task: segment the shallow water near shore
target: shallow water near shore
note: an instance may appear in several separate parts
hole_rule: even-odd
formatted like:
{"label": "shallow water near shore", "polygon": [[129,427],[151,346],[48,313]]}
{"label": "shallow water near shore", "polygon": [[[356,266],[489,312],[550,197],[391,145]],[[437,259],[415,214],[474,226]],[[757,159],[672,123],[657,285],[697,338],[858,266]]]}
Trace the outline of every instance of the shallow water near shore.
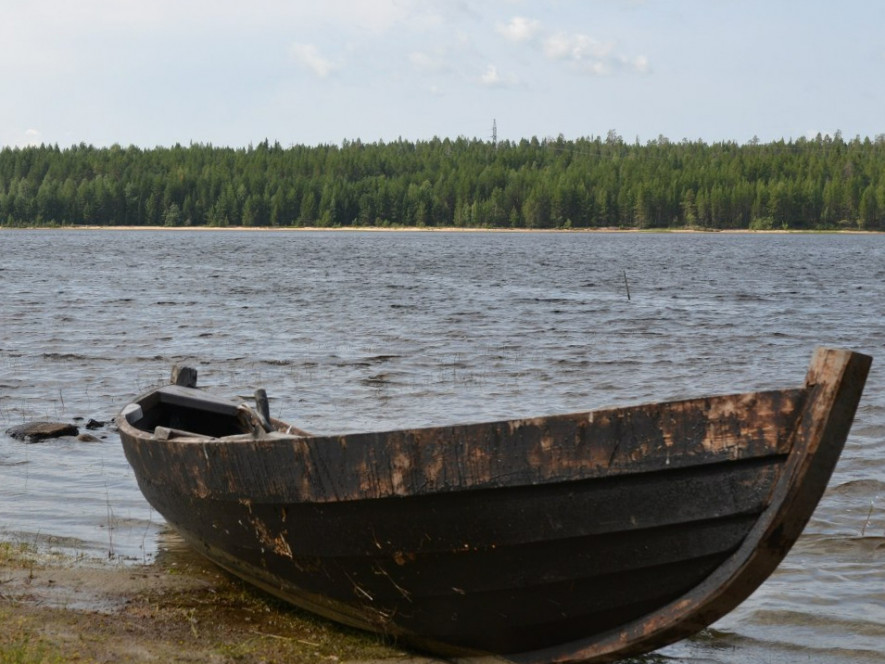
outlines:
{"label": "shallow water near shore", "polygon": [[[850,347],[874,356],[873,368],[845,451],[824,498],[800,541],[779,569],[752,598],[702,636],[663,650],[675,662],[885,662],[885,375],[885,235],[835,235],[394,233],[86,231],[0,231],[0,430],[33,419],[108,421],[135,394],[166,380],[173,362],[197,366],[201,385],[228,396],[251,394],[257,386],[268,389],[272,414],[310,431],[327,433],[487,420],[800,384],[816,344]],[[66,439],[26,445],[0,433],[0,536],[88,557],[139,564],[156,559],[165,525],[143,500],[111,427],[95,430],[97,443]]]}

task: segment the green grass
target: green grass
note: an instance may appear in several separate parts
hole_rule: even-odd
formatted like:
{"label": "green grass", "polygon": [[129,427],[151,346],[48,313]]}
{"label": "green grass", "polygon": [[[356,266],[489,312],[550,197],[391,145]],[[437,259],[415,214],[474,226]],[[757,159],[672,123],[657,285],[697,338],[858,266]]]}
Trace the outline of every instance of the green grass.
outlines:
{"label": "green grass", "polygon": [[32,630],[24,619],[17,619],[10,613],[0,610],[0,664],[53,664],[68,661],[65,657],[40,639],[33,637]]}

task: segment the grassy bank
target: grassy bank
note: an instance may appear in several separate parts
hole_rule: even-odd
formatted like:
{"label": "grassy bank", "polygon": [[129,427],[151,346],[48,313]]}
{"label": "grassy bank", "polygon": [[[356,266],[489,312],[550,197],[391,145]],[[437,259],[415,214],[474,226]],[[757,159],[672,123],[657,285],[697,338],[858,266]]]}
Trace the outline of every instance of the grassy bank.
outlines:
{"label": "grassy bank", "polygon": [[68,662],[177,662],[252,663],[381,662],[393,664],[427,662],[385,643],[381,638],[340,627],[281,603],[250,588],[193,555],[168,556],[149,566],[86,564],[59,556],[44,556],[21,544],[0,542],[0,664],[18,664]]}

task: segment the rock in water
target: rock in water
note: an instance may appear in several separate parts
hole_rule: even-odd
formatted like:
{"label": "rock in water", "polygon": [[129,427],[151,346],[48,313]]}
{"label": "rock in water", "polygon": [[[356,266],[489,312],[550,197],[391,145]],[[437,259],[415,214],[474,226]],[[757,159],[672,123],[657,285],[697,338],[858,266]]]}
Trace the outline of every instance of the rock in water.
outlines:
{"label": "rock in water", "polygon": [[79,432],[78,428],[72,424],[55,422],[38,421],[28,423],[10,428],[6,430],[6,434],[18,440],[22,440],[28,442],[37,442],[49,438],[55,438],[65,436],[77,436]]}

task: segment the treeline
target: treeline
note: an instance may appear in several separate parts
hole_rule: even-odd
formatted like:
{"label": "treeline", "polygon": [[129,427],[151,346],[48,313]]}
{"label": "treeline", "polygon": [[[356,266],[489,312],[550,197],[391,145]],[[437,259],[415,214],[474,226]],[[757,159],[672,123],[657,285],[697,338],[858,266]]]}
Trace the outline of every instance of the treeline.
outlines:
{"label": "treeline", "polygon": [[885,138],[843,140],[841,136],[746,144],[658,140],[630,144],[611,132],[605,137],[491,142],[465,138],[365,143],[358,140],[335,145],[281,147],[267,142],[239,150],[200,144],[150,149],[93,146],[5,148],[0,153],[0,224],[11,226],[70,225],[195,226],[400,226],[556,228],[598,227],[763,229],[780,228],[803,229],[838,228],[885,229]]}

